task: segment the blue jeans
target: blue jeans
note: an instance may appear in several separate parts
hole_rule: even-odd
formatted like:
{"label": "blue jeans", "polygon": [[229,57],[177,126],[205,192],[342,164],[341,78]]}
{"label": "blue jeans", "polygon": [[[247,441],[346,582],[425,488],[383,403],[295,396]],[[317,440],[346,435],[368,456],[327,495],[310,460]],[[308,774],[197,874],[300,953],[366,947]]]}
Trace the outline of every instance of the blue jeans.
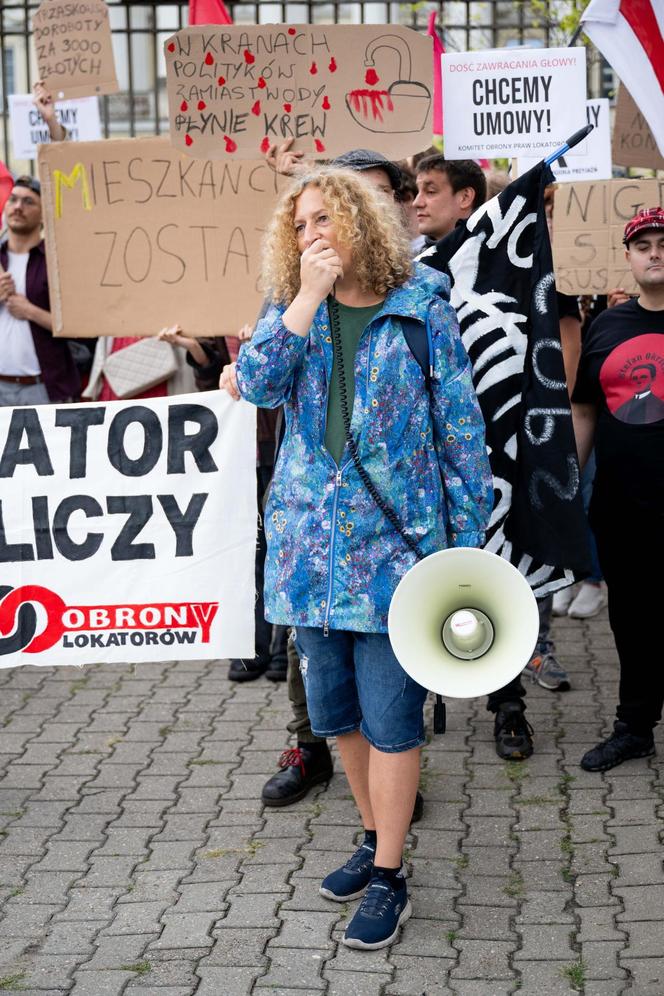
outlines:
{"label": "blue jeans", "polygon": [[368,742],[379,751],[387,753],[403,752],[420,746],[425,743],[423,710],[428,691],[411,679],[401,667],[392,650],[387,634],[331,630],[326,638],[321,629],[297,626],[295,639],[306,695],[312,730],[319,737],[339,736],[359,730]]}

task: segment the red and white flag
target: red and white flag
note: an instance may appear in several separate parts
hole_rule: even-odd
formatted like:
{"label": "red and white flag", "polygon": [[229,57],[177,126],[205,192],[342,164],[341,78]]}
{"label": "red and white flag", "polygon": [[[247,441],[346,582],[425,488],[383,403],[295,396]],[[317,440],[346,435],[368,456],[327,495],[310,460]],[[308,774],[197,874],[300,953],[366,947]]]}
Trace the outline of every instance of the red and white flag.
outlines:
{"label": "red and white flag", "polygon": [[584,31],[610,64],[630,93],[649,125],[660,151],[664,156],[664,0],[591,0],[582,17]]}

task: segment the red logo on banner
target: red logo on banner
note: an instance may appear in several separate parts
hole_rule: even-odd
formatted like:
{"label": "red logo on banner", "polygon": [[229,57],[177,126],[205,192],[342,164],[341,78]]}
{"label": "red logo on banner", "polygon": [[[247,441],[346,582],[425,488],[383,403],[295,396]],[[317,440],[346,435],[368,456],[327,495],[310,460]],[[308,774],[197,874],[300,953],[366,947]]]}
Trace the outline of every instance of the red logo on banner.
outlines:
{"label": "red logo on banner", "polygon": [[[161,630],[199,630],[201,643],[209,643],[211,626],[219,607],[219,602],[170,603],[128,603],[120,605],[90,605],[68,606],[59,595],[47,588],[36,585],[24,585],[15,589],[0,587],[0,655],[22,651],[35,654],[47,650],[68,634],[97,633],[111,630],[121,634]],[[39,623],[45,614],[46,623],[38,633]]]}

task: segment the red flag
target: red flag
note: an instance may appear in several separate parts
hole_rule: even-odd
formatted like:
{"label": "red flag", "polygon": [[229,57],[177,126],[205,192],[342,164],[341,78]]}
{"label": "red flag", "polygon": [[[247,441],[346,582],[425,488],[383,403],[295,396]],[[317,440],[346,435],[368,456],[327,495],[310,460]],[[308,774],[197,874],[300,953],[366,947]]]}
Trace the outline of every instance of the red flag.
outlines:
{"label": "red flag", "polygon": [[226,24],[233,24],[232,19],[227,9],[223,0],[189,0],[189,25]]}
{"label": "red flag", "polygon": [[0,161],[0,217],[4,209],[5,205],[13,188],[14,181],[12,175],[2,161]]}
{"label": "red flag", "polygon": [[443,135],[442,77],[441,57],[445,50],[436,28],[437,11],[432,11],[429,16],[427,34],[433,38],[433,75],[434,83],[433,106],[433,133],[437,135]]}
{"label": "red flag", "polygon": [[584,31],[610,64],[627,88],[649,125],[660,151],[664,156],[664,4],[659,0],[592,0],[582,17]]}

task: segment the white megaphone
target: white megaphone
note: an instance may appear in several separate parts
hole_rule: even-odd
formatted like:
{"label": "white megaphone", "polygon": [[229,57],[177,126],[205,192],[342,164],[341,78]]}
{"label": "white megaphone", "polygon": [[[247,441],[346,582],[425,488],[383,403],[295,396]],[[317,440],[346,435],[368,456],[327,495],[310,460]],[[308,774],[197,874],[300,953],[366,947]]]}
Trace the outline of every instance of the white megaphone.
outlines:
{"label": "white megaphone", "polygon": [[529,660],[536,645],[539,628],[539,614],[536,600],[527,581],[515,567],[499,556],[477,548],[451,548],[426,557],[406,573],[397,587],[390,605],[388,620],[389,638],[396,657],[408,675],[425,688],[448,697],[468,698],[487,694],[502,687],[519,674]]}

